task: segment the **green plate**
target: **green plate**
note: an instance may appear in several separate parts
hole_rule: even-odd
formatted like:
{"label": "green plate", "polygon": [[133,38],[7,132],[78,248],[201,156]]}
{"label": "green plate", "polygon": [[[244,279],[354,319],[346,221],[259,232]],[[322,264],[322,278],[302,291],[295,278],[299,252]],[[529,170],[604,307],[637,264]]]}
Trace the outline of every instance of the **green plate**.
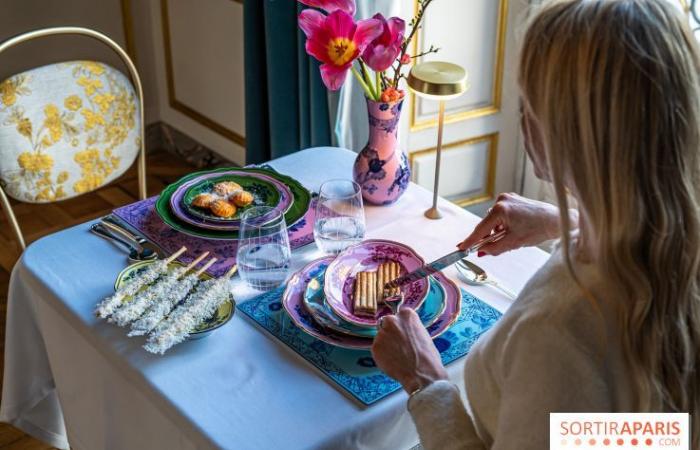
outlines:
{"label": "green plate", "polygon": [[221,231],[204,229],[187,224],[177,219],[170,209],[169,205],[171,196],[180,185],[196,177],[210,173],[226,172],[232,170],[265,174],[286,184],[290,189],[294,198],[292,205],[285,214],[285,220],[289,227],[305,215],[311,202],[311,193],[296,180],[288,176],[280,174],[273,170],[261,168],[221,168],[216,170],[198,172],[187,175],[164,189],[156,202],[155,207],[157,213],[166,224],[176,230],[192,236],[208,239],[234,240],[239,238],[238,231]]}
{"label": "green plate", "polygon": [[[251,206],[263,206],[276,207],[280,201],[280,194],[275,186],[267,181],[251,177],[235,175],[231,174],[201,181],[188,188],[185,192],[182,202],[182,206],[186,211],[192,215],[209,221],[226,223],[239,220],[243,212]],[[226,181],[237,182],[244,190],[249,192],[254,196],[254,201],[250,206],[242,208],[237,208],[236,212],[232,217],[224,218],[215,215],[207,209],[199,208],[192,205],[193,199],[199,194],[211,192],[215,184]]]}
{"label": "green plate", "polygon": [[[231,295],[229,301],[221,304],[214,315],[197,326],[189,335],[189,339],[198,339],[206,336],[229,321],[234,314],[235,308],[235,301]],[[115,282],[115,290],[116,290],[148,265],[155,261],[143,261],[131,265],[125,268],[118,276]],[[204,272],[199,279],[206,280],[213,278]],[[170,267],[183,266],[183,264],[177,262],[171,262]],[[125,302],[131,301],[131,297],[126,297]]]}

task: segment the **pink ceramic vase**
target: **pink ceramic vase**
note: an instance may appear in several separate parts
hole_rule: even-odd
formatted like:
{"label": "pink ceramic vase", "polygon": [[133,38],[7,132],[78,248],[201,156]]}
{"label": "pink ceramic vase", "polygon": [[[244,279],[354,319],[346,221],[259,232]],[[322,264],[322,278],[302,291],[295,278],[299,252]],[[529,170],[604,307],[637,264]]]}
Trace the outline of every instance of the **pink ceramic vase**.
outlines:
{"label": "pink ceramic vase", "polygon": [[374,205],[388,205],[398,200],[407,188],[410,180],[410,169],[406,155],[398,147],[397,134],[403,100],[388,103],[375,101],[367,99],[369,124],[369,139],[368,143],[356,158],[353,171],[353,178],[361,187],[364,200]]}

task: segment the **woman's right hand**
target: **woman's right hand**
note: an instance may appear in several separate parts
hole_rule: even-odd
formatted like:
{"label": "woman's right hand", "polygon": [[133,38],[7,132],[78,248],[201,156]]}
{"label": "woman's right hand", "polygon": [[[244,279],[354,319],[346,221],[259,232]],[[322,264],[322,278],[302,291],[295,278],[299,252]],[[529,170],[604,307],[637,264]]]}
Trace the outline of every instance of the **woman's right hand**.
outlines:
{"label": "woman's right hand", "polygon": [[[478,224],[470,235],[457,246],[462,250],[468,249],[479,240],[495,231],[506,230],[506,235],[499,241],[485,245],[479,250],[479,256],[486,254],[495,256],[505,252],[527,246],[533,246],[560,236],[560,226],[559,209],[551,204],[526,198],[513,193],[504,193],[499,195],[496,202],[482,221]],[[578,214],[576,210],[570,210],[569,216],[572,224],[572,228],[578,227]]]}

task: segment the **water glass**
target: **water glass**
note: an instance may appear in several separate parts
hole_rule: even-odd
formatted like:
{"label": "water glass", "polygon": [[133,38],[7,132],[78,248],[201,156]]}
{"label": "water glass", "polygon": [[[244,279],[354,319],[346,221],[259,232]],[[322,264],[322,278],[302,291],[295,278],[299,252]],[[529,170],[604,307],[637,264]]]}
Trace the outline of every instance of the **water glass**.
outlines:
{"label": "water glass", "polygon": [[351,245],[361,241],[365,235],[365,220],[361,188],[358,184],[351,180],[337,179],[328,181],[321,186],[317,203],[314,227],[314,238],[319,249],[326,254],[338,254]]}
{"label": "water glass", "polygon": [[[262,291],[270,290],[279,286],[285,281],[290,267],[291,253],[286,223],[283,213],[268,206],[260,206],[248,209],[241,215],[240,237],[237,255],[237,260],[240,276],[251,288]],[[264,216],[268,216],[264,220],[260,220]],[[270,216],[273,220],[267,220]]]}

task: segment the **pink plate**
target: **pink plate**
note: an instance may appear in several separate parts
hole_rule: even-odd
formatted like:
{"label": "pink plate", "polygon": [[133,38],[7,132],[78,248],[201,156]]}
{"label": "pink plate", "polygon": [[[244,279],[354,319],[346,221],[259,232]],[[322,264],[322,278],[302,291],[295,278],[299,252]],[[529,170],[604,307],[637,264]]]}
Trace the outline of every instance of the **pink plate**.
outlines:
{"label": "pink plate", "polygon": [[[363,317],[353,314],[353,290],[355,275],[361,271],[375,270],[382,262],[395,261],[400,264],[402,275],[417,269],[425,264],[424,260],[412,249],[405,245],[394,241],[374,239],[364,241],[349,247],[337,256],[327,269],[324,284],[324,291],[328,304],[338,316],[349,322],[362,327],[376,327],[380,316],[392,313],[387,306],[380,307],[375,318]],[[403,307],[418,309],[423,302],[428,292],[429,284],[428,279],[422,279],[402,288],[405,298]]]}
{"label": "pink plate", "polygon": [[[327,264],[329,258],[327,257],[312,262],[293,275],[288,282],[282,298],[283,306],[296,326],[300,328],[308,334],[328,344],[345,348],[367,350],[371,347],[373,339],[348,335],[324,328],[316,323],[313,318],[305,309],[303,299],[308,282],[320,274],[323,265]],[[446,305],[445,309],[438,319],[427,329],[432,339],[441,335],[458,320],[461,310],[461,293],[457,285],[441,273],[433,275],[444,289],[446,294]]]}

